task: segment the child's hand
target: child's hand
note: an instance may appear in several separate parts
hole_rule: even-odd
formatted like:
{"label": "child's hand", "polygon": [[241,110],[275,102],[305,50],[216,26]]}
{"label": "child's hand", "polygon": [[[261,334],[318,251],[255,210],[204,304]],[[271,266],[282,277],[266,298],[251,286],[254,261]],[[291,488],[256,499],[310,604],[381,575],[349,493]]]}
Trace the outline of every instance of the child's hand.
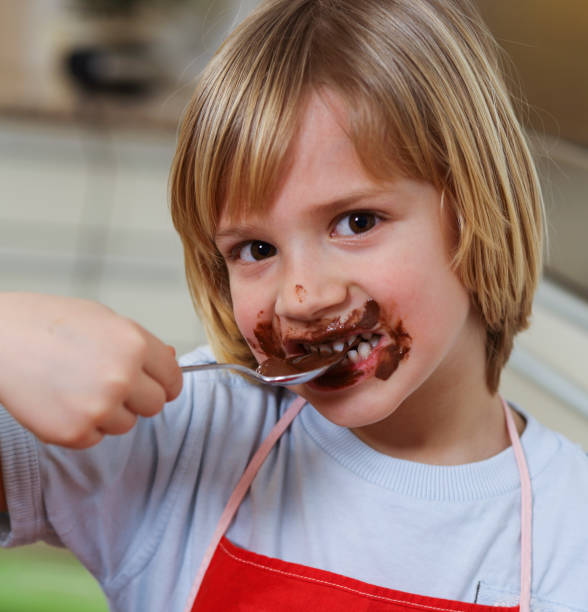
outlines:
{"label": "child's hand", "polygon": [[134,322],[116,314],[105,306],[84,300],[26,293],[0,293],[0,403],[23,425],[44,442],[75,448],[89,447],[100,441],[105,434],[124,434],[132,428],[139,416],[153,416],[161,410],[165,402],[177,397],[182,387],[182,375],[175,358],[175,351]]}

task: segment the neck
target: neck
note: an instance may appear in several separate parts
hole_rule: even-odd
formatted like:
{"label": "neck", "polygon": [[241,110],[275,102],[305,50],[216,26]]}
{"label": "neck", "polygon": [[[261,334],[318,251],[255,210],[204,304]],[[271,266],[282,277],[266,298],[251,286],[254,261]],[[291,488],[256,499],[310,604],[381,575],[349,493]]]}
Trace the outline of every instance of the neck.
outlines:
{"label": "neck", "polygon": [[509,441],[505,426],[505,419],[500,399],[496,396],[481,407],[479,403],[474,415],[470,412],[458,410],[453,406],[439,401],[433,406],[415,406],[416,398],[412,397],[403,403],[392,416],[380,423],[354,430],[354,432],[360,439],[380,452],[399,458],[428,464],[453,465],[474,462],[493,456],[508,446]]}

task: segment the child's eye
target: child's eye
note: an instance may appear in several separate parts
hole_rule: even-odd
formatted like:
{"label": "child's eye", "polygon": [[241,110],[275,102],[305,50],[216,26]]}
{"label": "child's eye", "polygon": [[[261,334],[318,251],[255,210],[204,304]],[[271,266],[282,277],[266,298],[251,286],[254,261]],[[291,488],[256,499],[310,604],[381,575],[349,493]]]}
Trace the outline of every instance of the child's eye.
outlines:
{"label": "child's eye", "polygon": [[246,262],[252,262],[264,260],[275,255],[276,253],[276,248],[269,243],[261,241],[250,241],[236,247],[234,250],[234,258]]}
{"label": "child's eye", "polygon": [[369,212],[352,212],[340,218],[335,227],[331,235],[336,235],[349,236],[366,232],[373,228],[378,223],[379,219],[376,214]]}

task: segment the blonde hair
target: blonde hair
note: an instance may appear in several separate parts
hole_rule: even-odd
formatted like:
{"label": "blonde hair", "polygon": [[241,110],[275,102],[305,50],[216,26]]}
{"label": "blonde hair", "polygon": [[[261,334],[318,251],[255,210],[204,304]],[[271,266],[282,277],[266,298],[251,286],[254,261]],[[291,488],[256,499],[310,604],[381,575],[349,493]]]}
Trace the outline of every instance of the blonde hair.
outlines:
{"label": "blonde hair", "polygon": [[501,371],[511,352],[514,334],[527,326],[541,265],[543,204],[536,170],[502,78],[496,44],[467,0],[269,0],[262,4],[225,42],[203,73],[183,121],[170,181],[172,218],[184,244],[187,281],[217,359],[251,365],[256,362],[235,323],[225,264],[213,241],[221,209],[237,216],[251,210],[264,210],[271,201],[308,92],[325,88],[337,94],[345,103],[349,121],[349,134],[366,169],[377,179],[398,175],[429,181],[444,194],[445,205],[451,207],[460,231],[453,258],[454,268],[470,295],[486,328],[486,372],[488,389],[497,391]]}

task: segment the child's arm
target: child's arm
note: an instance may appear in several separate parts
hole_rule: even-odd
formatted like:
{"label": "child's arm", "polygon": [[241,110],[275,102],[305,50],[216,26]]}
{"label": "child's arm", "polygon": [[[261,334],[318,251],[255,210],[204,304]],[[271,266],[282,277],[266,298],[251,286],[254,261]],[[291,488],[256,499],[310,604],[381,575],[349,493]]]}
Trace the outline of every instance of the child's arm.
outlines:
{"label": "child's arm", "polygon": [[[86,448],[98,443],[105,434],[123,434],[133,427],[138,416],[153,416],[161,410],[165,402],[175,398],[181,390],[182,378],[173,350],[137,324],[96,303],[71,298],[23,293],[0,293],[0,402],[14,418],[44,442],[75,448]],[[2,481],[2,468],[0,464],[0,511],[6,511]]]}
{"label": "child's arm", "polygon": [[7,512],[7,503],[6,503],[4,487],[2,470],[1,461],[0,462],[0,512]]}

